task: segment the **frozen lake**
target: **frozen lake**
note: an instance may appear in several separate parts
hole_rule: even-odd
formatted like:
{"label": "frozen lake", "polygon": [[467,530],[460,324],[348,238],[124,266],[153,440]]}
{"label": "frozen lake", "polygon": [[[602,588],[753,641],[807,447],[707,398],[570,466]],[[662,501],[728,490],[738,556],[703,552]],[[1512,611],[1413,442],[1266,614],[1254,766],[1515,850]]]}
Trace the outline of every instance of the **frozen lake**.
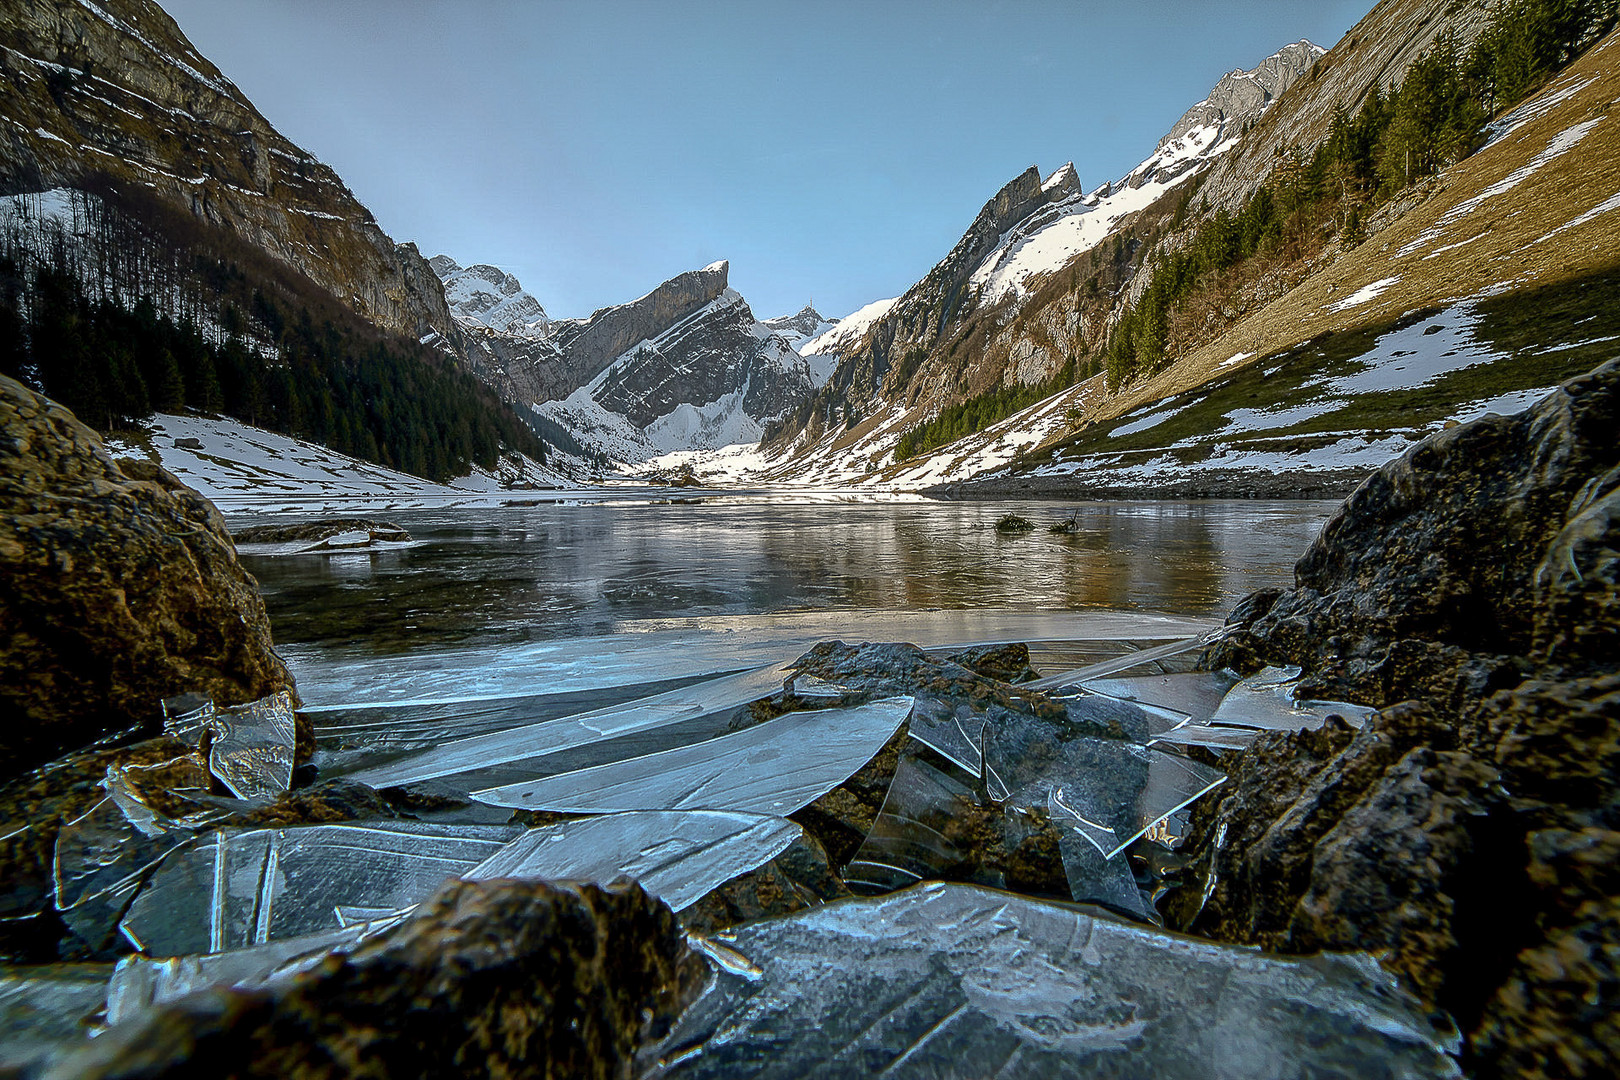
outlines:
{"label": "frozen lake", "polygon": [[[560,690],[763,662],[819,638],[913,641],[926,646],[963,641],[1084,636],[1163,638],[1197,631],[1255,588],[1292,582],[1292,566],[1337,504],[1299,501],[983,502],[817,502],[760,497],[704,496],[697,502],[641,502],[408,511],[386,515],[412,533],[415,544],[387,551],[242,558],[261,583],[279,645],[309,702],[442,697]],[[993,523],[1012,512],[1038,524],[1034,533],[1000,535]],[[1054,535],[1047,527],[1074,515],[1077,531]]]}

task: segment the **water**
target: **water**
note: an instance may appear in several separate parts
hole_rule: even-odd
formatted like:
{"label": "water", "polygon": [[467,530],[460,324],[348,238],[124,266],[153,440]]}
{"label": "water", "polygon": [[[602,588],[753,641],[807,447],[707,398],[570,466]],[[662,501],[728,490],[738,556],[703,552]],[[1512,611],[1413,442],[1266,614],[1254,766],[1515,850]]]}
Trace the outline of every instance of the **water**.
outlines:
{"label": "water", "polygon": [[[1216,618],[1250,590],[1292,581],[1292,566],[1336,504],[1299,501],[1157,501],[1067,504],[1052,502],[947,503],[935,502],[820,503],[720,496],[693,503],[615,503],[404,512],[389,515],[417,539],[416,545],[391,551],[314,556],[243,556],[265,595],[277,642],[293,659],[321,655],[377,658],[619,634],[693,622],[742,628],[763,614],[822,613],[813,625],[834,628],[857,613],[1001,610],[1024,612],[1136,611]],[[1014,512],[1039,525],[1032,534],[998,535],[993,523]],[[1051,534],[1046,527],[1075,514],[1079,528],[1074,534]]]}

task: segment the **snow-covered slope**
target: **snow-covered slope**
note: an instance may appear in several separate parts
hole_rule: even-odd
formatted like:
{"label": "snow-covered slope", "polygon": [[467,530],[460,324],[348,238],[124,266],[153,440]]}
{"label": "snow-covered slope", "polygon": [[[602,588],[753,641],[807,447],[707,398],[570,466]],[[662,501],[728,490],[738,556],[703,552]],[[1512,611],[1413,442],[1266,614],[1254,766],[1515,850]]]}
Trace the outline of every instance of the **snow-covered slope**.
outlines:
{"label": "snow-covered slope", "polygon": [[461,268],[450,256],[441,254],[427,261],[441,281],[452,316],[460,325],[480,327],[502,334],[520,338],[541,338],[550,321],[539,301],[525,291],[513,275],[485,263]]}
{"label": "snow-covered slope", "polygon": [[799,350],[805,343],[822,335],[837,325],[839,320],[825,318],[809,304],[795,314],[762,320],[762,324],[771,331],[783,337],[795,350]]}
{"label": "snow-covered slope", "polygon": [[145,423],[146,446],[107,439],[108,450],[116,456],[149,457],[227,511],[325,508],[359,504],[378,507],[432,506],[463,503],[478,504],[523,499],[552,499],[590,489],[573,479],[519,454],[502,460],[493,472],[477,468],[446,486],[344,455],[325,447],[222,418],[158,414]]}
{"label": "snow-covered slope", "polygon": [[[1220,155],[1233,147],[1245,127],[1253,122],[1325,51],[1307,40],[1287,46],[1248,71],[1233,71],[1222,78],[1207,98],[1190,107],[1160,142],[1152,155],[1118,181],[1039,211],[1007,232],[995,250],[975,269],[970,280],[980,290],[979,303],[991,304],[1011,292],[1028,293],[1031,283],[1060,269],[1107,238],[1121,219],[1152,204],[1171,188],[1198,174]],[[1059,184],[1070,164],[1054,173],[1044,186]]]}

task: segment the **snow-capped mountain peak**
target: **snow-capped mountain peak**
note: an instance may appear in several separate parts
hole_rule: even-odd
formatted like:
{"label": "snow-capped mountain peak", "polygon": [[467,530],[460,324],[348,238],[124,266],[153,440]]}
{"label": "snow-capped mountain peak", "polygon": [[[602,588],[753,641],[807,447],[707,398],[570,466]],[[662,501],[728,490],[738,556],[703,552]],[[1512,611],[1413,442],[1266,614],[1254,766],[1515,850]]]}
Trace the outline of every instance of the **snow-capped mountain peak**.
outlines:
{"label": "snow-capped mountain peak", "polygon": [[455,320],[465,327],[480,328],[519,338],[540,338],[551,321],[537,299],[523,289],[520,283],[513,275],[494,266],[483,263],[461,268],[450,256],[441,254],[427,261],[443,284],[447,303]]}
{"label": "snow-capped mountain peak", "polygon": [[808,304],[797,313],[763,320],[760,325],[770,332],[781,335],[797,351],[807,342],[823,334],[838,324],[839,319],[828,319],[816,311],[812,305]]}

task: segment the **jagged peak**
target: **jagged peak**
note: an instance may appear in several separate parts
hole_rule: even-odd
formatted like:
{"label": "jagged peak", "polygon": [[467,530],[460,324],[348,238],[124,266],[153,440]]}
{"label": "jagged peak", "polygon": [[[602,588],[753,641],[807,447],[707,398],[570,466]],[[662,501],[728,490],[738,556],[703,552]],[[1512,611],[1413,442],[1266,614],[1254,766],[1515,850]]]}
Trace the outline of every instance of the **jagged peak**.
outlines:
{"label": "jagged peak", "polygon": [[1062,192],[1064,196],[1081,193],[1082,187],[1074,164],[1071,160],[1059,168],[1042,183],[1042,190],[1048,192]]}

